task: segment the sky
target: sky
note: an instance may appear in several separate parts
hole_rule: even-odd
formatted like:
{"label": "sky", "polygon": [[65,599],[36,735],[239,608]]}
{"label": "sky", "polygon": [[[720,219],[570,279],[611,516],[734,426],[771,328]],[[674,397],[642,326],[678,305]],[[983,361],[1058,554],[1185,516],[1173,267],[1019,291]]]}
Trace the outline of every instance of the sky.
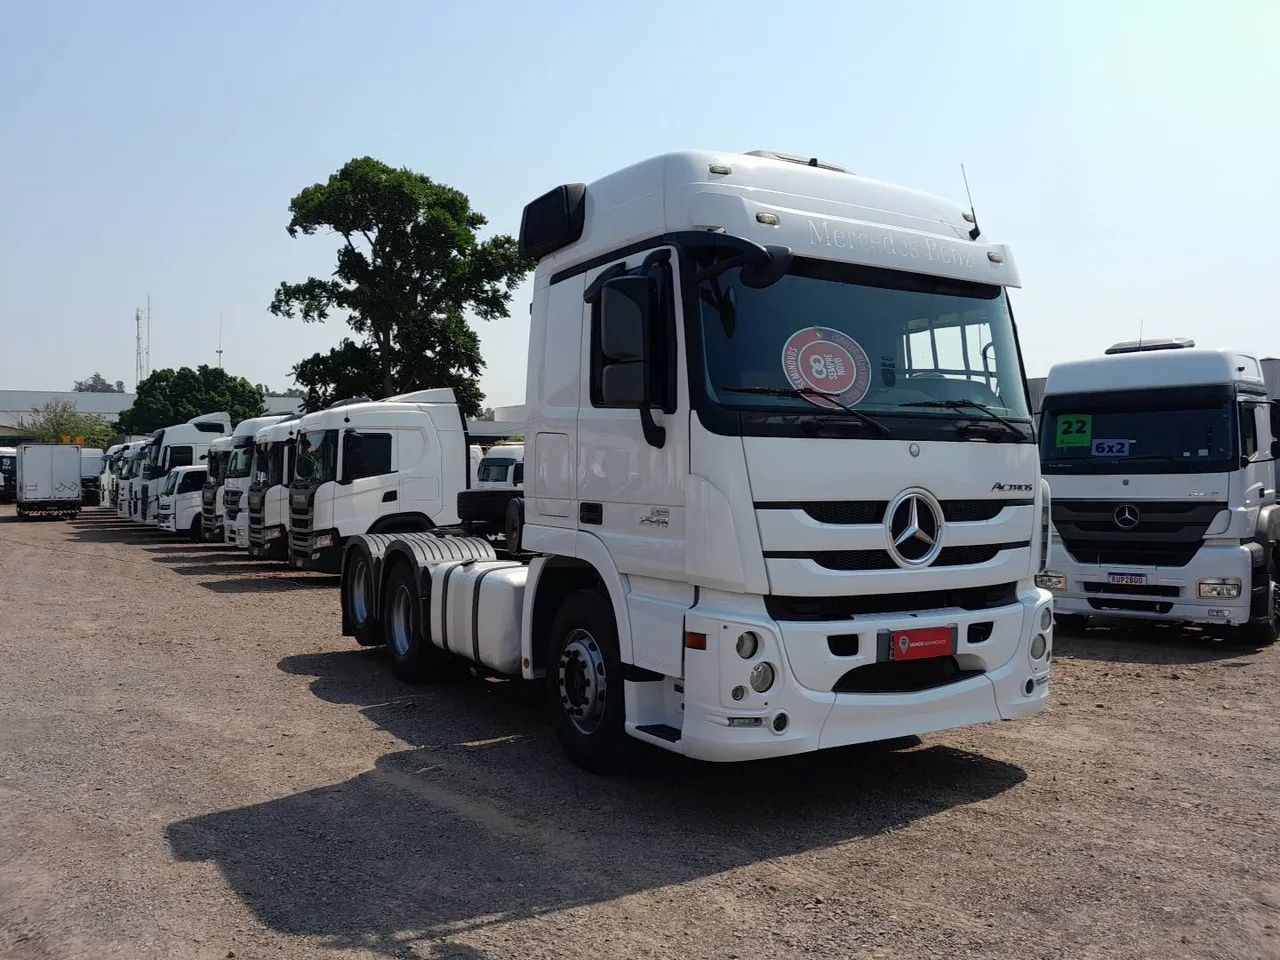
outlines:
{"label": "sky", "polygon": [[[1012,295],[1029,377],[1136,336],[1188,336],[1200,343],[1280,356],[1271,242],[1280,221],[1279,3],[886,3],[836,2],[702,4],[306,2],[202,4],[66,2],[9,6],[0,48],[0,389],[65,389],[94,371],[134,386],[134,310],[151,296],[151,368],[216,363],[220,327],[227,371],[280,390],[294,362],[337,343],[348,330],[340,320],[307,326],[266,310],[277,284],[330,273],[337,244],[332,236],[288,237],[289,198],[358,155],[412,168],[467,192],[494,232],[515,234],[524,203],[558,183],[591,180],[644,157],[680,148],[767,149],[819,157],[868,176],[963,200],[962,161],[986,238],[1011,245],[1024,285]],[[481,384],[491,405],[523,403],[529,288],[516,290],[509,319],[476,323],[487,365]]]}

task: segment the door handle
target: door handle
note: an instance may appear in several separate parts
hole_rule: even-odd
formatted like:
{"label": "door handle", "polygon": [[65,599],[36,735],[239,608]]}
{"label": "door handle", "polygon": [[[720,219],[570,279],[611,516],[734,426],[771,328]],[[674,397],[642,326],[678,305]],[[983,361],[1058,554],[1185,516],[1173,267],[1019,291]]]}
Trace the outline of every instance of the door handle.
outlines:
{"label": "door handle", "polygon": [[601,525],[603,518],[603,513],[602,504],[594,502],[582,502],[580,506],[579,518],[581,523],[593,525]]}
{"label": "door handle", "polygon": [[387,490],[382,497],[382,502],[392,502],[398,500],[398,492],[395,490]]}

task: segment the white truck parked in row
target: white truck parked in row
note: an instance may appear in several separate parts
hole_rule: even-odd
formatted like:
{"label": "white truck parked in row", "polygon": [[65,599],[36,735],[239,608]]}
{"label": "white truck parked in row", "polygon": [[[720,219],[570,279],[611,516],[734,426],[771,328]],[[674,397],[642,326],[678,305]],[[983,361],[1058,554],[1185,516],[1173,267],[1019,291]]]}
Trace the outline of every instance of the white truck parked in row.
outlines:
{"label": "white truck parked in row", "polygon": [[16,489],[16,465],[17,449],[13,447],[0,446],[0,502],[11,502],[15,499]]}
{"label": "white truck parked in row", "polygon": [[81,486],[82,506],[98,506],[102,501],[101,477],[104,469],[105,453],[101,448],[89,448],[81,447]]}
{"label": "white truck parked in row", "polygon": [[1039,581],[1053,590],[1059,621],[1081,624],[1090,616],[1124,617],[1218,625],[1233,639],[1250,644],[1272,643],[1280,632],[1279,510],[1276,500],[1275,456],[1280,455],[1280,421],[1276,403],[1269,399],[1258,359],[1235,350],[1197,349],[1188,340],[1160,340],[1117,344],[1104,357],[1057,364],[1046,381],[1041,433],[1043,471],[1052,478],[1054,538],[1049,569]]}
{"label": "white truck parked in row", "polygon": [[289,490],[292,480],[296,454],[298,417],[291,416],[259,430],[256,435],[251,482],[247,494],[248,532],[248,552],[258,559],[286,561],[289,553]]}
{"label": "white truck parked in row", "polygon": [[118,517],[129,519],[134,515],[136,504],[136,497],[134,493],[134,484],[138,479],[145,461],[145,455],[149,440],[129,442],[121,453],[115,487],[114,500]]}
{"label": "white truck parked in row", "polygon": [[197,416],[183,423],[166,427],[153,433],[147,445],[140,478],[135,478],[132,485],[136,491],[137,507],[132,519],[156,526],[155,510],[157,505],[159,487],[165,476],[175,467],[201,464],[213,439],[231,432],[230,415],[224,411]]}
{"label": "white truck parked in row", "polygon": [[452,389],[441,388],[402,395],[379,401],[344,402],[306,415],[297,422],[296,464],[290,492],[289,561],[296,566],[338,572],[344,542],[352,535],[398,531],[421,531],[457,523],[457,494],[469,484],[469,446]]}
{"label": "white truck parked in row", "polygon": [[206,478],[201,495],[202,538],[207,542],[222,542],[224,535],[224,515],[223,486],[226,470],[230,459],[233,436],[223,436],[212,441],[206,456]]}
{"label": "white truck parked in row", "polygon": [[100,505],[114,509],[116,505],[116,483],[122,451],[126,448],[124,443],[111,445],[106,449],[103,460],[103,467],[99,482]]}
{"label": "white truck parked in row", "polygon": [[34,515],[77,516],[81,507],[81,450],[79,445],[29,443],[18,446],[16,456],[16,490],[17,516],[24,519]]}
{"label": "white truck parked in row", "polygon": [[221,487],[223,542],[244,549],[248,549],[248,514],[245,499],[251,480],[255,437],[260,430],[284,419],[284,415],[249,418],[238,424],[232,434],[226,467],[223,473]]}
{"label": "white truck parked in row", "polygon": [[193,543],[202,540],[201,493],[208,472],[205,466],[180,466],[171,470],[162,483],[158,500],[157,515],[159,528],[168,532],[186,534]]}
{"label": "white truck parked in row", "polygon": [[[343,630],[365,644],[386,643],[394,670],[405,679],[430,678],[449,655],[504,675],[545,680],[556,731],[569,756],[586,767],[608,765],[625,735],[695,758],[723,761],[768,757],[1036,714],[1047,698],[1052,640],[1051,595],[1033,582],[1047,558],[1049,489],[1041,478],[1008,288],[1019,282],[1009,248],[982,240],[971,213],[940,199],[783,154],[685,152],[653,158],[592,183],[559,187],[526,206],[519,239],[524,256],[538,260],[531,311],[525,434],[526,485],[503,560],[485,539],[439,533],[353,537],[343,556]],[[329,477],[340,476],[341,422],[334,422],[320,458]]]}

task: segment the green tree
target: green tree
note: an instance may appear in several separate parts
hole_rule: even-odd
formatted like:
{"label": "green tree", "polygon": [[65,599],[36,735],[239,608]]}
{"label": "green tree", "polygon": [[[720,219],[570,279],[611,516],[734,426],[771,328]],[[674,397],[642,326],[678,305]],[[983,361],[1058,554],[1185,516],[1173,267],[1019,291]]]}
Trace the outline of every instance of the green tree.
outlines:
{"label": "green tree", "polygon": [[342,238],[332,278],[280,283],[269,309],[276,315],[317,323],[340,311],[359,340],[346,339],[327,354],[316,354],[295,366],[292,376],[307,389],[308,402],[344,396],[352,385],[373,398],[433,387],[452,386],[466,415],[477,413],[483,396],[477,382],[482,365],[478,338],[465,319],[469,313],[484,320],[507,316],[512,289],[529,271],[512,236],[500,235],[481,241],[476,234],[487,222],[464,193],[407,169],[397,169],[367,157],[350,161],[326,181],[303,189],[291,202],[290,236],[329,230]]}
{"label": "green tree", "polygon": [[254,385],[245,378],[232,376],[220,368],[201,364],[197,369],[183,367],[176,370],[169,368],[155,371],[138,385],[135,401],[132,407],[121,414],[119,424],[121,431],[132,434],[143,434],[205,414],[224,410],[230,413],[233,423],[263,414],[265,407],[262,395]]}
{"label": "green tree", "polygon": [[125,392],[123,381],[117,381],[113,384],[106,379],[96,370],[91,376],[85,380],[75,382],[73,392],[121,393]]}
{"label": "green tree", "polygon": [[84,437],[82,446],[106,449],[116,432],[111,423],[99,415],[82,413],[69,401],[56,399],[33,409],[31,416],[22,418],[18,428],[41,442],[59,443],[65,437]]}

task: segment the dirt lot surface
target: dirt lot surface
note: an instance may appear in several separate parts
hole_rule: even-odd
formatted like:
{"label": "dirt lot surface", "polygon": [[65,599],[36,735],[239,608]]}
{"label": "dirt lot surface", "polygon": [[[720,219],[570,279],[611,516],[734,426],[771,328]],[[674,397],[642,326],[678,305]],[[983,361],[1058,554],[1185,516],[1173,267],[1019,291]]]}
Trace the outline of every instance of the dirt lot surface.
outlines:
{"label": "dirt lot surface", "polygon": [[1118,627],[1058,638],[1051,710],[1035,720],[933,735],[909,749],[858,748],[751,766],[704,766],[640,749],[626,772],[606,780],[579,772],[561,756],[530,687],[463,676],[437,687],[413,688],[391,678],[379,651],[362,651],[340,637],[335,579],[254,563],[228,548],[193,545],[90,511],[78,522],[18,523],[6,506],[0,509],[0,912],[0,956],[25,958],[582,957],[766,958],[1280,957],[1280,651],[1240,651],[1196,635]]}

